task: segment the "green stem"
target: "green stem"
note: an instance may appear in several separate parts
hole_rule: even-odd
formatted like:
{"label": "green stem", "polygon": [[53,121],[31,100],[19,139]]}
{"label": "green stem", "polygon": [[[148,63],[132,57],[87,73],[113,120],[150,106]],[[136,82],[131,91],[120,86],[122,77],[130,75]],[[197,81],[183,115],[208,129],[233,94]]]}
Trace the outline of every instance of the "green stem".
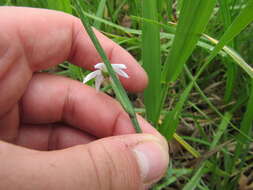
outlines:
{"label": "green stem", "polygon": [[108,58],[105,53],[96,36],[95,35],[93,30],[89,23],[89,21],[87,17],[83,12],[82,7],[80,4],[79,0],[73,0],[77,13],[78,13],[83,24],[89,36],[93,43],[93,44],[100,55],[105,65],[112,80],[112,86],[115,93],[117,97],[122,105],[124,109],[128,114],[137,133],[142,133],[142,131],[138,123],[137,119],[136,114],[130,101],[127,95],[127,94],[121,84],[112,67]]}

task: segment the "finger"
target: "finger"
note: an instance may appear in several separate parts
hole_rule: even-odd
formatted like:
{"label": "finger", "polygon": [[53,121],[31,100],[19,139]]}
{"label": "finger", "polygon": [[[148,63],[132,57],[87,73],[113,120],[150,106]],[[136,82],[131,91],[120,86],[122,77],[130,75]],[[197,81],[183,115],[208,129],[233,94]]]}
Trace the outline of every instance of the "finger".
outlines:
{"label": "finger", "polygon": [[[95,29],[95,33],[99,40],[108,57],[112,64],[122,64],[126,65],[126,70],[123,70],[128,74],[129,78],[126,78],[119,76],[119,78],[123,85],[128,91],[133,92],[141,92],[147,86],[148,80],[147,76],[145,72],[133,57],[125,50],[117,44],[112,41],[96,30]],[[73,48],[77,50],[85,50],[83,51],[78,51],[69,59],[78,65],[86,68],[90,70],[94,70],[94,65],[100,62],[102,62],[101,58],[95,49],[92,43],[87,35],[84,31],[82,25],[80,29],[82,31],[78,33],[78,37],[76,38],[77,42]],[[80,27],[80,23],[78,21],[77,28]],[[83,37],[85,34],[86,38]]]}
{"label": "finger", "polygon": [[[85,144],[89,143],[97,139],[97,138],[76,128],[72,128],[68,126],[61,124],[48,124],[42,125],[21,125],[18,135],[15,136],[15,142],[13,139],[8,141],[27,148],[39,150],[43,151],[50,150],[57,150],[71,147],[76,145]],[[160,137],[160,135],[153,130],[149,128],[149,127],[143,118],[138,117],[138,121],[145,133],[155,134]],[[123,131],[115,131],[114,135],[127,134]],[[6,139],[1,139],[4,140]]]}
{"label": "finger", "polygon": [[[45,124],[63,121],[72,126],[74,126],[96,137],[107,137],[107,136],[123,134],[134,133],[135,131],[129,118],[117,101],[116,101],[107,95],[103,93],[98,92],[94,89],[82,84],[82,83],[66,78],[58,76],[45,74],[36,74],[31,81],[27,90],[23,97],[21,106],[23,123],[38,124]],[[146,122],[140,119],[144,132],[151,133],[160,136],[156,130]]]}
{"label": "finger", "polygon": [[19,122],[19,109],[18,105],[15,105],[10,111],[5,114],[2,118],[0,116],[0,140],[3,140],[9,142],[13,142],[16,138],[18,134]]}
{"label": "finger", "polygon": [[104,189],[117,190],[119,189],[126,190],[130,189],[135,190],[143,189],[146,185],[154,182],[161,178],[165,171],[168,163],[168,159],[167,145],[163,144],[160,140],[150,135],[127,135],[107,138],[85,145],[78,146],[60,151],[44,152],[40,152],[19,148],[13,145],[2,143],[0,145],[4,153],[0,155],[0,159],[1,163],[0,168],[0,189],[6,188],[24,190],[35,189],[39,190],[46,189],[71,189],[75,190],[84,189],[102,190]]}
{"label": "finger", "polygon": [[[102,61],[96,50],[92,44],[79,19],[70,15],[54,11],[39,9],[26,8],[8,7],[0,7],[0,14],[1,18],[6,18],[0,20],[0,42],[0,80],[0,88],[6,95],[0,99],[0,107],[9,107],[14,105],[23,93],[26,85],[32,76],[32,72],[37,71],[54,66],[68,59],[77,65],[88,69],[92,69],[92,65]],[[146,87],[147,81],[147,77],[144,71],[137,63],[132,56],[111,40],[108,39],[96,30],[96,34],[101,44],[107,55],[113,63],[121,63],[127,66],[127,72],[130,77],[129,79],[122,79],[123,84],[129,91],[139,91]]]}
{"label": "finger", "polygon": [[48,150],[57,150],[66,148],[82,144],[86,144],[96,140],[96,138],[78,129],[72,128],[68,126],[61,124],[52,124],[50,125],[21,125],[20,130],[19,128],[19,133],[16,139],[15,144],[25,147],[33,149],[45,151]]}

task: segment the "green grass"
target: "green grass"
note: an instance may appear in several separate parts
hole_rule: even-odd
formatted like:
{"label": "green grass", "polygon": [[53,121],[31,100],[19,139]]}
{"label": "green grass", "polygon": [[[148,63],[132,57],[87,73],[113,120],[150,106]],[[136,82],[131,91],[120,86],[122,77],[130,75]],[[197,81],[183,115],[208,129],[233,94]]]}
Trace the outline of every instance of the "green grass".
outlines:
{"label": "green grass", "polygon": [[[170,189],[206,189],[232,190],[238,189],[241,174],[248,176],[252,172],[253,106],[253,18],[253,0],[190,0],[147,0],[143,1],[135,0],[87,0],[82,2],[82,14],[91,24],[130,52],[146,70],[149,76],[149,85],[145,92],[135,96],[128,94],[134,104],[139,106],[134,109],[152,123],[169,141],[171,148],[171,162],[166,177],[154,186],[153,190]],[[72,0],[0,0],[0,5],[9,5],[39,7],[58,10],[71,14],[77,15],[74,5]],[[58,74],[80,80],[89,72],[65,62],[60,65]],[[125,96],[118,83],[118,87],[112,86],[118,94]],[[104,86],[103,90],[106,92],[111,90],[111,86]],[[124,97],[123,106],[127,104]],[[131,108],[129,112],[134,113]]]}
{"label": "green grass", "polygon": [[146,110],[146,115],[148,120],[154,125],[156,125],[159,117],[159,102],[161,95],[161,56],[160,33],[160,26],[153,22],[148,22],[147,19],[158,22],[158,13],[157,15],[158,9],[157,2],[152,0],[147,0],[142,2],[143,16],[144,20],[142,24],[142,60],[144,68],[148,74],[149,78],[149,84],[144,94],[144,102]]}

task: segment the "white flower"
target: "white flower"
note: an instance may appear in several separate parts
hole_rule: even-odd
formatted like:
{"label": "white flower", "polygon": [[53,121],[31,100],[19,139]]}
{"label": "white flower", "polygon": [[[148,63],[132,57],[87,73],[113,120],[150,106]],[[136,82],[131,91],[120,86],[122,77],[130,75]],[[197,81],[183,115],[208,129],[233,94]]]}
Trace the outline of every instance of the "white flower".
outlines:
{"label": "white flower", "polygon": [[[104,63],[99,63],[94,66],[94,67],[96,70],[90,73],[84,78],[83,83],[85,83],[94,78],[95,78],[95,87],[98,92],[102,83],[105,79],[104,77],[104,73],[108,73],[106,67]],[[129,78],[129,76],[122,70],[128,68],[123,64],[111,64],[115,72],[119,75],[125,78]]]}

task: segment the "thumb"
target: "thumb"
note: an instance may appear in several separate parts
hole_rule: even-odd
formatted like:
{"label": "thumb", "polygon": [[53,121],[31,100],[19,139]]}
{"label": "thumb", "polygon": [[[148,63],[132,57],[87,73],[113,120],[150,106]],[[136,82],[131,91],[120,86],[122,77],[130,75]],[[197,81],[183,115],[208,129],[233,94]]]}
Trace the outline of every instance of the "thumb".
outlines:
{"label": "thumb", "polygon": [[143,189],[161,178],[167,168],[168,162],[168,150],[167,143],[162,139],[146,134],[136,134],[132,135],[118,136],[101,139],[85,145],[81,145],[66,149],[57,151],[43,152],[31,150],[6,143],[0,143],[0,189],[12,189],[27,190],[34,189],[39,190],[46,189],[77,190],[81,189],[104,190],[130,190],[136,190]]}

